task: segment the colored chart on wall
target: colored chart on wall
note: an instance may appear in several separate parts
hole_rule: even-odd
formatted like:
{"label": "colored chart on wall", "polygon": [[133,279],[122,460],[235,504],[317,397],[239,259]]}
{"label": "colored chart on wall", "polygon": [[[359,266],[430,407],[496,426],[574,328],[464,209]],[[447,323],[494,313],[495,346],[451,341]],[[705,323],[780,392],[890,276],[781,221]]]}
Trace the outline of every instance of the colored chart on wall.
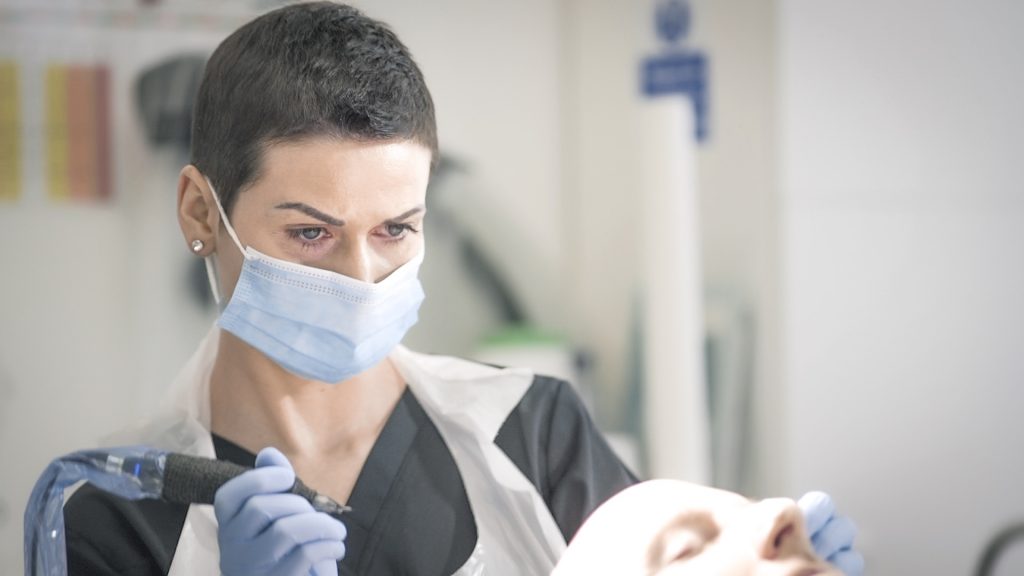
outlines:
{"label": "colored chart on wall", "polygon": [[22,184],[22,168],[21,164],[22,148],[19,72],[16,62],[0,60],[0,201],[15,200],[20,196]]}
{"label": "colored chart on wall", "polygon": [[91,201],[108,199],[112,194],[110,76],[109,68],[101,65],[95,66],[72,64],[52,64],[46,67],[45,82],[45,166],[48,196],[53,201]]}

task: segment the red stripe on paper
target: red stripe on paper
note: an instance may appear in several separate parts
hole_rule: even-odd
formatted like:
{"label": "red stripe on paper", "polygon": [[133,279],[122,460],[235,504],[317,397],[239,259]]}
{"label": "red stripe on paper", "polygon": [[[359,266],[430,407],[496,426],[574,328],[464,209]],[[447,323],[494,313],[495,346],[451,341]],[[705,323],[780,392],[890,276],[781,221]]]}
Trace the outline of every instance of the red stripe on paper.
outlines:
{"label": "red stripe on paper", "polygon": [[106,200],[112,198],[113,192],[111,141],[111,109],[110,70],[108,66],[102,65],[95,68],[94,77],[94,96],[95,138],[93,142],[95,149],[94,157],[96,169],[95,178],[97,198]]}

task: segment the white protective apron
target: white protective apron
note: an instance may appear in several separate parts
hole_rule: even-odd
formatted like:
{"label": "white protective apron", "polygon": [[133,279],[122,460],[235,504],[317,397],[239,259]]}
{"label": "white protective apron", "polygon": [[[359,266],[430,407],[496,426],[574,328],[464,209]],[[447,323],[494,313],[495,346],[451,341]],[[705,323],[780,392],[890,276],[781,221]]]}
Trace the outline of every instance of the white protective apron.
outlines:
{"label": "white protective apron", "polygon": [[[499,369],[451,357],[417,354],[399,345],[389,356],[446,442],[459,469],[475,519],[478,537],[477,545],[468,562],[454,574],[461,576],[548,576],[566,548],[565,540],[542,498],[533,485],[493,442],[503,422],[525,394],[534,377],[531,371],[520,369]],[[144,427],[107,439],[115,444],[144,444],[171,451],[213,458],[215,454],[210,432],[209,382],[221,330],[214,325],[176,379],[160,416]],[[168,576],[219,575],[219,550],[217,544],[217,523],[211,505],[190,505]]]}

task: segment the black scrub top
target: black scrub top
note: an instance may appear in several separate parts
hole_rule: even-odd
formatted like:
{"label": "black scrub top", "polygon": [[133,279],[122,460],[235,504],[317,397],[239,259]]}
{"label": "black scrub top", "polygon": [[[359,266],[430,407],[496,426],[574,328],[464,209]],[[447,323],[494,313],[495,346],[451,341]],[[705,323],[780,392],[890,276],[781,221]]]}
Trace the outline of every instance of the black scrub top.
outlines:
{"label": "black scrub top", "polygon": [[[353,510],[342,518],[348,530],[345,558],[339,563],[339,575],[451,575],[468,560],[477,540],[475,524],[460,473],[441,435],[408,388],[394,409],[367,458],[348,501]],[[580,400],[567,382],[538,376],[499,430],[495,443],[536,487],[568,542],[591,510],[637,479],[618,459],[594,426]],[[71,497],[64,508],[69,575],[167,575],[188,508],[155,500],[127,501],[86,484]],[[252,467],[256,456],[226,439],[213,434],[216,457]]]}

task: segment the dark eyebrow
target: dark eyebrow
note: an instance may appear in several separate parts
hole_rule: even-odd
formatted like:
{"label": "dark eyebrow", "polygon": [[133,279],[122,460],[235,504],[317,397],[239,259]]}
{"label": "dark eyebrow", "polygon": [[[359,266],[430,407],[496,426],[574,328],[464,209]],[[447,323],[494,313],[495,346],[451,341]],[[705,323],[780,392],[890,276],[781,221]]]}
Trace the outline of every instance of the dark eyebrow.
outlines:
{"label": "dark eyebrow", "polygon": [[344,221],[324,213],[304,203],[298,202],[287,202],[278,205],[274,208],[288,210],[296,210],[331,225],[339,227],[344,226]]}
{"label": "dark eyebrow", "polygon": [[420,212],[426,211],[424,205],[417,205],[417,206],[397,216],[386,221],[388,223],[396,223]]}

